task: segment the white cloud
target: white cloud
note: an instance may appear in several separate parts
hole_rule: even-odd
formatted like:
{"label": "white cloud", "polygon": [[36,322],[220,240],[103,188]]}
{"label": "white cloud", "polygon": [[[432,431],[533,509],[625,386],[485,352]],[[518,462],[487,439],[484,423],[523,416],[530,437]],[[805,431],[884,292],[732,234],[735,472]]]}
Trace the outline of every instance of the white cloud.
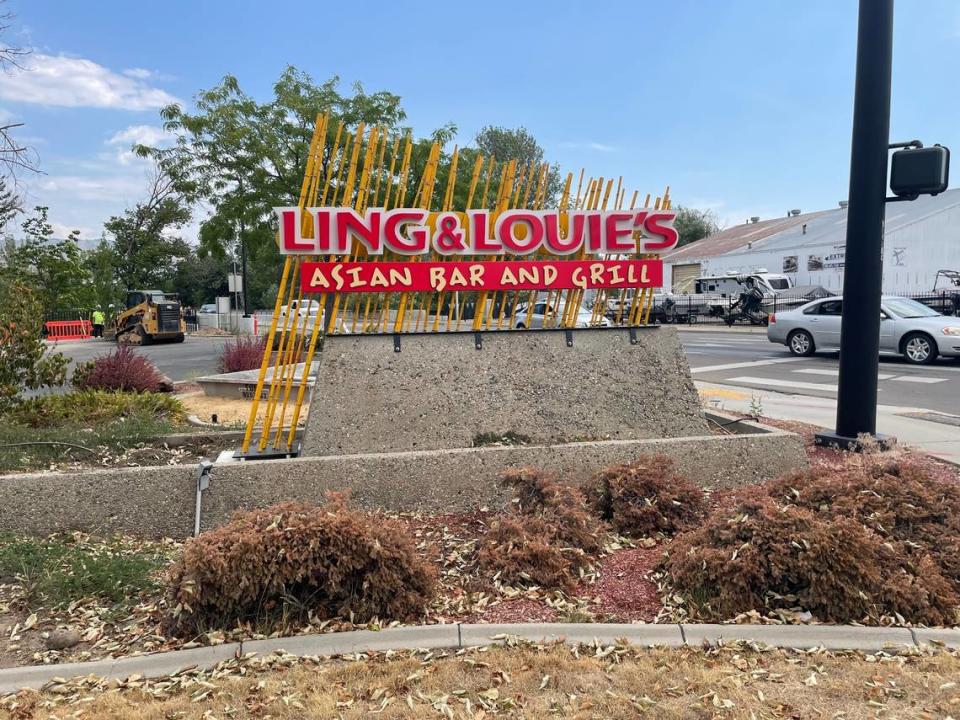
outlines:
{"label": "white cloud", "polygon": [[570,141],[560,142],[560,147],[567,149],[591,150],[601,152],[614,152],[620,149],[615,146],[610,145],[593,141],[574,142]]}
{"label": "white cloud", "polygon": [[123,74],[136,79],[145,80],[154,76],[153,72],[147,69],[139,68],[131,68],[123,71]]}
{"label": "white cloud", "polygon": [[[74,231],[78,231],[81,240],[92,240],[97,236],[94,230],[88,227],[81,227],[66,225],[55,221],[51,221],[51,226],[53,229],[53,237],[59,239],[66,239]],[[87,243],[81,243],[81,246],[87,247]]]}
{"label": "white cloud", "polygon": [[122,208],[131,199],[137,198],[143,192],[146,181],[146,174],[136,174],[103,176],[53,175],[46,176],[33,183],[33,190],[58,196],[86,201],[112,201]]}
{"label": "white cloud", "polygon": [[136,144],[155,145],[163,143],[172,139],[172,134],[168,132],[161,127],[146,125],[133,125],[117,132],[105,142],[109,145],[121,145],[126,146]]}
{"label": "white cloud", "polygon": [[64,56],[33,53],[26,60],[24,71],[0,73],[0,99],[51,106],[112,108],[138,111],[154,109],[179,101],[174,96],[145,82],[146,77],[119,74],[91,60]]}
{"label": "white cloud", "polygon": [[128,165],[135,162],[139,159],[131,149],[133,145],[140,144],[155,147],[165,145],[172,141],[174,136],[161,127],[146,125],[134,125],[117,132],[106,141],[107,146],[114,146],[118,148],[116,159],[123,165]]}

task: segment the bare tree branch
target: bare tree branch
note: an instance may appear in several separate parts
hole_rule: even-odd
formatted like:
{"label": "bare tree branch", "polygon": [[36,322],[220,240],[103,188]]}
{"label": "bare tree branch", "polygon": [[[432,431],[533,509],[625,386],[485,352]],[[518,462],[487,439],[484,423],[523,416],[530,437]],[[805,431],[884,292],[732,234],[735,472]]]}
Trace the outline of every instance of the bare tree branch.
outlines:
{"label": "bare tree branch", "polygon": [[[18,170],[24,170],[38,173],[36,153],[30,148],[16,141],[10,131],[17,128],[22,127],[23,123],[14,123],[0,126],[0,166],[15,176]],[[0,12],[0,71],[13,72],[24,71],[19,61],[31,52],[27,49],[5,45],[2,39],[11,25],[13,15],[10,11]],[[0,0],[0,6],[7,1]]]}
{"label": "bare tree branch", "polygon": [[[10,67],[22,69],[18,59],[30,54],[30,50],[18,47],[7,46],[0,41],[0,68],[5,70]],[[2,37],[11,26],[14,15],[9,11],[0,12],[0,37]],[[7,0],[0,0],[0,5],[4,4]]]}

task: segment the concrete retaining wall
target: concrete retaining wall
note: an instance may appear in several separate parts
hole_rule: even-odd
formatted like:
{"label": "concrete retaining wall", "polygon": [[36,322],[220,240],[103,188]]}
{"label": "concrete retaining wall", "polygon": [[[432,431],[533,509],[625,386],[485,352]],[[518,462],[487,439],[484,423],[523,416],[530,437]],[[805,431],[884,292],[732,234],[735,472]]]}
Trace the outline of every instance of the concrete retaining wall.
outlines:
{"label": "concrete retaining wall", "polygon": [[301,454],[319,456],[374,452],[470,448],[477,434],[514,432],[531,438],[532,444],[547,445],[587,440],[671,438],[706,434],[707,426],[675,329],[652,327],[630,331],[623,328],[481,333],[481,350],[473,333],[452,333],[401,335],[399,353],[395,349],[393,336],[332,336],[325,339]]}
{"label": "concrete retaining wall", "polygon": [[[663,453],[673,458],[682,473],[705,486],[726,486],[765,480],[807,463],[800,439],[791,433],[774,430],[760,434],[708,435],[686,438],[585,442],[547,446],[495,447],[347,455],[219,464],[212,470],[210,488],[203,493],[202,528],[223,524],[236,509],[271,505],[288,499],[322,503],[326,490],[350,490],[354,504],[360,507],[441,512],[502,505],[510,495],[498,482],[499,473],[510,467],[534,466],[556,471],[566,482],[583,483],[603,466],[628,461],[643,453]],[[188,537],[193,529],[195,497],[195,467],[165,466],[115,469],[73,474],[37,474],[0,477],[0,527],[9,532],[40,534],[76,529],[103,534],[122,532],[147,537]]]}

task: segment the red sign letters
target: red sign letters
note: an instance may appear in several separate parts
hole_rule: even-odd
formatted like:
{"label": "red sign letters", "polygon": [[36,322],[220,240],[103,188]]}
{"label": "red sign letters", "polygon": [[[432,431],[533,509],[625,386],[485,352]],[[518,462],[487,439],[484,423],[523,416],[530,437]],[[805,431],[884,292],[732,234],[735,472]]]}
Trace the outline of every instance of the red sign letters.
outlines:
{"label": "red sign letters", "polygon": [[363,215],[350,208],[334,207],[309,208],[305,211],[312,218],[312,236],[303,237],[302,211],[296,207],[275,208],[279,221],[281,254],[344,255],[351,253],[355,242],[370,255],[380,255],[387,251],[401,255],[419,255],[434,252],[444,256],[531,255],[541,250],[552,255],[572,255],[584,250],[591,255],[612,255],[666,252],[676,246],[679,237],[673,225],[675,213],[669,210],[552,211],[506,210],[493,218],[488,210],[432,213],[421,209],[367,209]]}

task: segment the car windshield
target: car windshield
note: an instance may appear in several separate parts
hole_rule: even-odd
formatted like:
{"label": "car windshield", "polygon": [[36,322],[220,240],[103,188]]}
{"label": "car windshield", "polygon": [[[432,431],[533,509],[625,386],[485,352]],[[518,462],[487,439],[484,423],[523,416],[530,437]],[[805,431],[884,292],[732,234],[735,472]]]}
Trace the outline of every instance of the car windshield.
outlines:
{"label": "car windshield", "polygon": [[767,279],[772,289],[777,290],[789,289],[789,281],[786,279]]}
{"label": "car windshield", "polygon": [[884,301],[884,306],[895,315],[901,318],[907,319],[938,316],[940,313],[917,301],[906,298],[894,298]]}

